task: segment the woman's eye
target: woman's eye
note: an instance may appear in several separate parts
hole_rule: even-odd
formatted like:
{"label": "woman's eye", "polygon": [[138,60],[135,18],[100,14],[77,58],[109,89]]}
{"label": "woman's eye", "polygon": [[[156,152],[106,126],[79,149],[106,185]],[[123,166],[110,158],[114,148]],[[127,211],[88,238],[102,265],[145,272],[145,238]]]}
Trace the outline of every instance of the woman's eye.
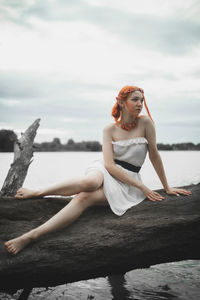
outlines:
{"label": "woman's eye", "polygon": [[131,99],[136,102],[139,100],[142,102],[143,104],[143,99],[140,100],[140,99],[136,98],[133,98],[135,99]]}

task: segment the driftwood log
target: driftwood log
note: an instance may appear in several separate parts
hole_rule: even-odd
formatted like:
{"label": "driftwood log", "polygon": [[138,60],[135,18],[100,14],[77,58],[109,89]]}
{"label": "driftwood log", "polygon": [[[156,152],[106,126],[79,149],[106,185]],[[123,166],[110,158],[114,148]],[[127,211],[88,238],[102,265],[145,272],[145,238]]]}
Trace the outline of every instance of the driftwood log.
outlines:
{"label": "driftwood log", "polygon": [[152,202],[146,199],[141,203],[127,211],[123,216],[119,217],[112,213],[109,207],[99,206],[90,208],[75,222],[65,229],[45,236],[19,253],[15,256],[10,255],[5,249],[3,243],[7,240],[25,232],[42,223],[66,205],[66,200],[55,198],[31,199],[27,200],[16,200],[12,198],[0,198],[0,291],[6,291],[43,286],[52,286],[92,278],[114,274],[121,274],[133,269],[147,267],[155,264],[190,259],[200,259],[200,184],[185,187],[192,191],[192,196],[168,196],[162,190],[158,191],[166,198],[162,201]]}
{"label": "driftwood log", "polygon": [[14,159],[8,172],[7,176],[0,192],[0,196],[11,196],[15,195],[17,190],[22,186],[26,176],[29,166],[30,165],[32,161],[31,159],[33,155],[33,144],[39,125],[40,119],[38,119],[34,121],[34,123],[30,126],[29,126],[27,130],[21,135],[20,139],[15,142],[14,147]]}

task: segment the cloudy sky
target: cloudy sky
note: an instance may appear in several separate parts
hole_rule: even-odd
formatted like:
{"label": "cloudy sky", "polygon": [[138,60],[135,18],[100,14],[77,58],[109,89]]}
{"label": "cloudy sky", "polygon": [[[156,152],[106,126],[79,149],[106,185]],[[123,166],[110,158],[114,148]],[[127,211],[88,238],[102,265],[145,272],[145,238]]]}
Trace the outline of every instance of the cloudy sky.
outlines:
{"label": "cloudy sky", "polygon": [[125,85],[137,85],[143,88],[149,108],[156,125],[158,142],[168,143],[189,142],[200,143],[200,24],[200,4],[198,0],[122,0],[0,0],[0,129],[12,129],[18,134],[24,131],[36,118],[41,118],[41,124],[35,141],[50,141],[55,137],[59,137],[64,144],[70,137],[76,141],[89,140],[95,140],[102,141],[102,128],[108,123],[113,122],[110,113],[119,89]]}

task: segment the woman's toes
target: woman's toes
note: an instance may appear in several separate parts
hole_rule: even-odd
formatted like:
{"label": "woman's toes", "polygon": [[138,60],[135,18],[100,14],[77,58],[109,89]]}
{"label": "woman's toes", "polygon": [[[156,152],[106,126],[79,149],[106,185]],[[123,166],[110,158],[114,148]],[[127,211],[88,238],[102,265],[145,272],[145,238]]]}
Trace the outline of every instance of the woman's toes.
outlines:
{"label": "woman's toes", "polygon": [[16,197],[24,195],[23,194],[23,188],[19,188],[16,193],[15,196]]}
{"label": "woman's toes", "polygon": [[12,254],[13,250],[13,247],[11,246],[7,248],[9,252],[11,252]]}
{"label": "woman's toes", "polygon": [[12,248],[7,248],[7,251],[10,253],[12,253],[13,249],[12,251]]}
{"label": "woman's toes", "polygon": [[14,247],[13,246],[12,253],[15,254],[17,253],[17,249]]}
{"label": "woman's toes", "polygon": [[13,247],[11,246],[7,246],[9,247],[6,247],[9,252],[12,252],[13,251]]}
{"label": "woman's toes", "polygon": [[8,241],[3,244],[7,247],[5,248],[7,248],[11,247],[11,243]]}
{"label": "woman's toes", "polygon": [[13,245],[11,243],[8,247],[8,249],[12,250],[13,249]]}
{"label": "woman's toes", "polygon": [[11,244],[8,242],[4,244],[6,248],[9,253],[14,254],[16,252],[16,248]]}
{"label": "woman's toes", "polygon": [[14,197],[17,198],[22,198],[24,195],[24,193],[22,189],[19,190],[21,191],[18,190]]}

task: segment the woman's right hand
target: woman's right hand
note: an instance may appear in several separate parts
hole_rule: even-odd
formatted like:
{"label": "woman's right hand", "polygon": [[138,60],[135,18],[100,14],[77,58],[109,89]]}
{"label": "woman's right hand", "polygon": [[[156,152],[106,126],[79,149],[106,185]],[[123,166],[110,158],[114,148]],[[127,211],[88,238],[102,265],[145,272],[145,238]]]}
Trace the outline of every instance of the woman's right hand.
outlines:
{"label": "woman's right hand", "polygon": [[157,192],[153,191],[144,185],[142,185],[141,190],[145,195],[148,199],[154,202],[156,201],[160,201],[164,199],[166,199]]}

